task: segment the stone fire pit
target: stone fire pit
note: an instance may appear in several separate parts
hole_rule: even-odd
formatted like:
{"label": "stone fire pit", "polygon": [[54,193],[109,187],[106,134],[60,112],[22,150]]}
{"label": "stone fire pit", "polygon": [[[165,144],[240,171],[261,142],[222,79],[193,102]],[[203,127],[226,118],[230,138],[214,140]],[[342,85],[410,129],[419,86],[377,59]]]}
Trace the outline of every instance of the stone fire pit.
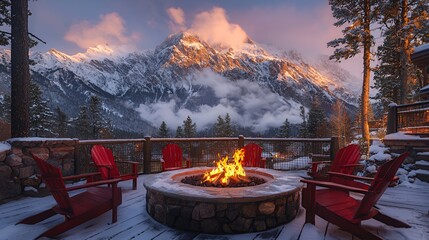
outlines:
{"label": "stone fire pit", "polygon": [[298,177],[289,176],[287,172],[258,168],[245,168],[247,175],[266,179],[266,183],[260,185],[248,187],[230,188],[200,187],[181,183],[181,179],[187,176],[202,174],[211,168],[191,168],[157,174],[149,181],[143,182],[147,191],[146,200],[147,211],[156,221],[171,227],[189,231],[194,231],[206,233],[236,233],[262,231],[284,224],[294,219],[300,206],[300,193],[302,186]]}

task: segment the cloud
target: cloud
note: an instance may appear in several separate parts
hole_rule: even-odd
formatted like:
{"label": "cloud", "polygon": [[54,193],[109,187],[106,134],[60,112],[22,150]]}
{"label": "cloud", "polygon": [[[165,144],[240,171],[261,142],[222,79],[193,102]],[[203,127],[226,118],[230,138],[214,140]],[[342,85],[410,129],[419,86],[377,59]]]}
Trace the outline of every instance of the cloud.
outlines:
{"label": "cloud", "polygon": [[246,41],[248,37],[245,31],[237,24],[230,23],[227,17],[226,13],[224,9],[219,7],[215,7],[211,10],[202,12],[196,15],[194,20],[191,26],[188,30],[190,32],[198,35],[200,38],[209,43],[219,45],[223,47],[231,47],[237,49]]}
{"label": "cloud", "polygon": [[167,9],[167,13],[171,21],[170,21],[169,25],[170,29],[174,32],[182,31],[186,29],[185,24],[185,16],[184,11],[180,8],[174,8],[172,7]]}
{"label": "cloud", "polygon": [[100,45],[118,46],[133,45],[141,37],[136,33],[132,33],[128,35],[125,27],[125,23],[119,14],[113,12],[105,15],[101,15],[99,23],[93,24],[87,21],[82,21],[76,24],[72,25],[64,37],[64,39],[70,42],[74,43],[83,49]]}
{"label": "cloud", "polygon": [[[209,104],[202,105],[192,110],[186,107],[182,107],[179,103],[174,100],[166,102],[159,102],[151,104],[141,104],[137,109],[143,119],[153,124],[154,127],[158,127],[164,120],[170,129],[174,131],[189,115],[197,125],[198,130],[202,130],[213,125],[216,121],[218,116],[225,116],[228,112],[233,122],[243,127],[251,127],[257,131],[263,132],[267,130],[271,127],[280,127],[286,118],[292,123],[300,123],[299,110],[300,104],[283,98],[279,95],[253,82],[246,80],[231,81],[209,70],[206,70],[192,77],[194,80],[190,83],[196,88],[203,88],[212,92],[217,100],[214,104],[208,105]],[[176,88],[190,86],[177,85]]]}

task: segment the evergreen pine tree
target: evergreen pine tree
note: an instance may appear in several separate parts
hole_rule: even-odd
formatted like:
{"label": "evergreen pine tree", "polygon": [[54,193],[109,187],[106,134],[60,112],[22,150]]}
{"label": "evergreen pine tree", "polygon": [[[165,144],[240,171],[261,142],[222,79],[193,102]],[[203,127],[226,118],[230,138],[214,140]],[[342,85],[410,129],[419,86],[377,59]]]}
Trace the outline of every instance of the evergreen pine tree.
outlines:
{"label": "evergreen pine tree", "polygon": [[178,138],[183,138],[184,136],[184,134],[182,126],[178,126],[176,130],[176,134],[175,137]]}
{"label": "evergreen pine tree", "polygon": [[418,81],[418,70],[411,62],[410,56],[413,48],[421,43],[429,40],[429,4],[424,4],[423,1],[404,0],[400,1],[384,1],[380,3],[380,11],[383,17],[379,20],[382,27],[382,34],[384,41],[382,45],[378,47],[377,55],[379,60],[379,63],[374,72],[374,76],[375,88],[379,90],[375,98],[380,100],[383,109],[386,109],[389,103],[393,102],[402,104],[407,102],[410,97],[417,88],[426,84]]}
{"label": "evergreen pine tree", "polygon": [[89,110],[88,115],[89,123],[91,131],[91,137],[95,139],[101,138],[100,134],[103,129],[106,129],[107,122],[104,120],[102,114],[101,101],[98,96],[92,95],[89,100]]}
{"label": "evergreen pine tree", "polygon": [[290,136],[290,130],[291,128],[289,120],[286,118],[279,130],[277,136],[281,138],[289,138]]}
{"label": "evergreen pine tree", "polygon": [[192,120],[189,115],[186,120],[183,123],[183,133],[185,138],[190,138],[195,137],[197,132],[197,127],[195,122],[194,124]]}
{"label": "evergreen pine tree", "polygon": [[1,119],[9,123],[10,123],[11,119],[11,99],[9,95],[3,95],[3,96],[0,103],[0,119]]}
{"label": "evergreen pine tree", "polygon": [[300,116],[302,119],[303,120],[301,124],[300,123],[299,132],[299,136],[302,138],[307,138],[308,136],[308,132],[307,117],[306,115],[304,106],[300,106]]}
{"label": "evergreen pine tree", "polygon": [[80,107],[80,109],[79,114],[76,120],[76,128],[78,133],[78,137],[82,139],[87,139],[91,136],[90,133],[90,126],[88,112],[88,107],[87,109],[86,105],[84,105]]}
{"label": "evergreen pine tree", "polygon": [[308,133],[308,137],[313,138],[321,137],[325,137],[327,133],[327,122],[325,114],[318,101],[315,98],[312,103],[311,107],[308,114],[308,120],[307,125]]}
{"label": "evergreen pine tree", "polygon": [[103,125],[99,132],[99,137],[103,139],[109,139],[114,138],[114,135],[112,129],[113,131],[114,127],[111,120],[109,119],[103,121]]}
{"label": "evergreen pine tree", "polygon": [[66,114],[59,108],[61,107],[57,107],[55,110],[56,124],[56,132],[57,136],[61,138],[66,136],[67,132],[68,125],[67,118]]}
{"label": "evergreen pine tree", "polygon": [[163,121],[160,126],[159,128],[158,135],[161,138],[168,138],[168,132],[167,123],[166,125],[165,121]]}
{"label": "evergreen pine tree", "polygon": [[42,98],[42,94],[40,89],[37,84],[31,83],[30,86],[30,110],[29,108],[30,116],[30,132],[32,136],[44,137],[48,137],[54,135],[53,130],[54,124],[53,113],[48,106],[48,103]]}
{"label": "evergreen pine tree", "polygon": [[213,130],[215,138],[216,137],[224,137],[224,131],[223,131],[225,123],[224,119],[219,115],[217,119],[217,121],[214,125]]}
{"label": "evergreen pine tree", "polygon": [[229,113],[228,112],[225,116],[224,121],[224,133],[225,137],[232,137],[236,134],[235,133],[234,129],[231,123],[231,119],[229,115]]}

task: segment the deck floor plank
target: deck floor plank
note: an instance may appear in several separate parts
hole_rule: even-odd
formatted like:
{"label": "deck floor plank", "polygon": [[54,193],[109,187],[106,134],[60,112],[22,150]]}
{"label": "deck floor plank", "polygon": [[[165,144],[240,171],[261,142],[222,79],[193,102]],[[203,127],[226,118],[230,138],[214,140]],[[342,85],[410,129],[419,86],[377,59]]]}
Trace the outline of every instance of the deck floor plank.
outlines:
{"label": "deck floor plank", "polygon": [[[305,210],[301,207],[296,218],[291,222],[273,229],[261,232],[225,235],[216,235],[182,231],[170,228],[159,223],[151,218],[146,211],[146,192],[143,186],[143,181],[150,181],[152,175],[141,175],[138,179],[138,190],[131,190],[131,181],[119,183],[123,193],[123,201],[118,210],[118,220],[115,224],[111,224],[111,212],[106,213],[95,219],[89,221],[58,236],[59,239],[85,239],[89,240],[100,239],[120,239],[167,240],[240,240],[246,239],[261,240],[305,240],[315,236],[320,239],[333,240],[349,240],[357,238],[333,225],[316,216],[316,226],[304,225],[305,215]],[[382,197],[377,205],[382,211],[386,211],[392,216],[402,220],[412,225],[411,229],[399,229],[387,226],[375,220],[364,221],[363,226],[367,229],[378,234],[386,239],[410,240],[419,239],[429,239],[429,187],[424,189],[400,185],[394,188],[389,188]],[[14,225],[22,219],[53,206],[54,202],[51,196],[39,198],[23,198],[0,205],[0,232],[0,239],[10,240],[32,239],[48,229],[62,222],[64,217],[58,215],[34,225]],[[294,173],[299,176],[302,172]],[[328,228],[325,235],[327,224]]]}

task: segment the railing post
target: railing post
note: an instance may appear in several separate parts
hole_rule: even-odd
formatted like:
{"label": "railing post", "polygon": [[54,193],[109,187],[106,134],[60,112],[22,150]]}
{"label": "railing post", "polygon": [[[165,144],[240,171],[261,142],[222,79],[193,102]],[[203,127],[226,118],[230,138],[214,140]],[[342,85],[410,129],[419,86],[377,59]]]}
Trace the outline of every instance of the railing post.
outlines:
{"label": "railing post", "polygon": [[[80,150],[79,139],[75,139],[74,142],[74,175],[78,175],[82,173],[79,168],[82,163],[81,156],[80,154]],[[77,162],[80,161],[81,161],[81,162]]]}
{"label": "railing post", "polygon": [[238,140],[238,148],[243,148],[244,146],[244,136],[243,135],[239,135]]}
{"label": "railing post", "polygon": [[386,134],[396,133],[397,131],[397,106],[395,103],[391,103],[390,105],[389,103],[388,110],[387,125]]}
{"label": "railing post", "polygon": [[330,160],[333,161],[336,153],[338,152],[339,148],[339,137],[337,136],[332,136],[331,139],[330,156]]}
{"label": "railing post", "polygon": [[145,139],[143,151],[144,160],[143,164],[144,168],[143,170],[144,174],[150,174],[151,172],[151,156],[152,150],[151,141],[151,137],[149,136],[144,136]]}

